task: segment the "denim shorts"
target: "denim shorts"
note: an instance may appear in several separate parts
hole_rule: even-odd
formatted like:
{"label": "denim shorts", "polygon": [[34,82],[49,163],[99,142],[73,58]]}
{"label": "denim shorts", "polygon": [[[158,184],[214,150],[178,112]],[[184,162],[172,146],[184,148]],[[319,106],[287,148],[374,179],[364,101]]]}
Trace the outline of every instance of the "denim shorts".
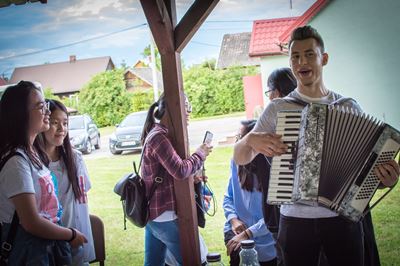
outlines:
{"label": "denim shorts", "polygon": [[[24,230],[21,225],[18,225],[17,231],[9,257],[8,264],[10,266],[17,265],[40,266],[51,265],[49,266],[58,265],[67,265],[71,264],[71,248],[68,242],[62,241],[49,240],[36,237]],[[2,224],[1,244],[5,240],[11,224]]]}

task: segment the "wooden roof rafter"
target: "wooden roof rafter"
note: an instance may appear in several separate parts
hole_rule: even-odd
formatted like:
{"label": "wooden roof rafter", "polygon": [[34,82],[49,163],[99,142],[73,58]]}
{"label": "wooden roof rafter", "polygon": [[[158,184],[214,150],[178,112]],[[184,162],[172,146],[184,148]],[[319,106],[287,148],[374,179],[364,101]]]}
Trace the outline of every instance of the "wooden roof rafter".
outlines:
{"label": "wooden roof rafter", "polygon": [[[154,39],[160,53],[161,59],[164,90],[168,120],[168,129],[171,140],[177,152],[181,158],[188,158],[189,152],[187,130],[184,107],[183,85],[180,53],[219,1],[220,0],[195,0],[177,26],[176,7],[175,0],[140,0],[143,9]],[[201,265],[200,252],[198,234],[196,204],[195,206],[194,195],[193,176],[183,180],[174,180],[174,187],[176,196],[181,248],[184,265]]]}

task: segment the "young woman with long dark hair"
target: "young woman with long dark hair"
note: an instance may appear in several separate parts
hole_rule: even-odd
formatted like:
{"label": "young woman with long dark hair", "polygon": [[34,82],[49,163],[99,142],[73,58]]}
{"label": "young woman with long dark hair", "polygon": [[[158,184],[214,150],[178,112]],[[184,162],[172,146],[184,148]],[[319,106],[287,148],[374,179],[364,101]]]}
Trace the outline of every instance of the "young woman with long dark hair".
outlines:
{"label": "young woman with long dark hair", "polygon": [[33,145],[37,135],[49,129],[49,120],[50,112],[40,89],[30,82],[22,81],[16,85],[7,88],[0,101],[0,159],[5,163],[0,173],[0,206],[1,242],[3,244],[9,233],[15,211],[19,219],[19,224],[16,230],[16,234],[8,261],[9,265],[58,265],[56,253],[61,250],[56,247],[67,247],[64,242],[56,243],[55,239],[68,241],[73,248],[82,245],[86,240],[85,236],[76,229],[63,227],[58,225],[61,215],[60,206],[56,193],[56,187],[48,169],[43,163],[47,157],[40,145]]}
{"label": "young woman with long dark hair", "polygon": [[89,215],[88,202],[87,193],[91,186],[87,169],[80,152],[72,148],[69,137],[68,130],[68,113],[66,107],[60,102],[56,100],[47,100],[51,112],[50,119],[50,129],[42,133],[45,150],[49,158],[48,166],[52,174],[56,179],[58,183],[58,197],[61,203],[63,210],[62,218],[61,219],[63,226],[70,227],[75,227],[85,235],[88,241],[82,246],[72,249],[72,265],[88,265],[95,257],[92,233]]}
{"label": "young woman with long dark hair", "polygon": [[[262,206],[262,190],[260,176],[256,174],[257,167],[260,167],[255,159],[247,165],[237,166],[231,159],[231,174],[226,192],[224,196],[223,207],[226,220],[224,228],[224,239],[227,249],[227,253],[230,257],[230,266],[238,266],[240,262],[239,254],[241,241],[251,239],[255,240],[255,248],[258,253],[258,257],[260,265],[273,266],[277,265],[275,242],[272,234],[269,230],[264,221]],[[237,138],[239,140],[251,131],[255,125],[256,120],[246,120],[241,122],[241,126]]]}

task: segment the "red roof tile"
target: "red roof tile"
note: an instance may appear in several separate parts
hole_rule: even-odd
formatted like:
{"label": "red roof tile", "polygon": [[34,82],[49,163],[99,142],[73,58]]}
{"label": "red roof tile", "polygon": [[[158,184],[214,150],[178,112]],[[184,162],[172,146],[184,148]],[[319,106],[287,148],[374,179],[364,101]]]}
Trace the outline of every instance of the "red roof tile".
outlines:
{"label": "red roof tile", "polygon": [[286,29],[286,30],[279,38],[280,43],[286,43],[288,42],[292,32],[295,28],[304,26],[316,15],[317,15],[320,10],[324,7],[325,7],[329,0],[317,0],[303,15],[298,18],[296,22],[291,25],[292,26]]}
{"label": "red roof tile", "polygon": [[8,84],[7,81],[0,77],[0,86],[7,85]]}
{"label": "red roof tile", "polygon": [[293,30],[298,27],[306,25],[330,0],[317,0],[302,16],[298,17],[286,18],[259,20],[254,21],[250,45],[249,54],[251,56],[257,56],[281,54],[283,53],[282,46],[287,43]]}
{"label": "red roof tile", "polygon": [[253,26],[252,37],[251,35],[249,54],[251,56],[260,56],[270,54],[281,54],[281,51],[279,38],[299,17],[292,17],[290,18],[282,18],[276,19],[258,20],[254,21]]}

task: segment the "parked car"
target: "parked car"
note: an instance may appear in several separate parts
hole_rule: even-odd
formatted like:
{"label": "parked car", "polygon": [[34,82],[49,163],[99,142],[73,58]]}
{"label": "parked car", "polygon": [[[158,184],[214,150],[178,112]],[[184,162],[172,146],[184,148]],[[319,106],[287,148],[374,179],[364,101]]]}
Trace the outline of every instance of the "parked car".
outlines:
{"label": "parked car", "polygon": [[141,135],[146,118],[147,114],[147,111],[140,111],[142,112],[137,112],[127,115],[119,125],[117,125],[116,131],[112,133],[109,139],[109,149],[112,154],[120,154],[124,151],[135,150],[141,150],[142,147],[141,142]]}
{"label": "parked car", "polygon": [[69,116],[69,135],[71,143],[74,147],[80,151],[85,154],[89,154],[92,152],[93,146],[97,149],[100,149],[100,133],[95,123],[89,115],[86,114],[82,115]]}

